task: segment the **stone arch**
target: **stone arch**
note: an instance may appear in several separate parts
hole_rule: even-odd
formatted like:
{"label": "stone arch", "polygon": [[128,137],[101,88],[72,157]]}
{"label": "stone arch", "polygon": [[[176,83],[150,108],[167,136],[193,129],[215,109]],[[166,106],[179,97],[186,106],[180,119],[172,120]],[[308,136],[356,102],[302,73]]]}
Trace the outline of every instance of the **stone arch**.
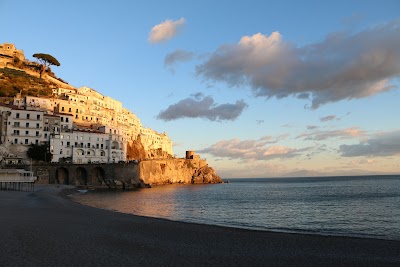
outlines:
{"label": "stone arch", "polygon": [[119,149],[119,143],[117,141],[113,141],[111,145],[111,149]]}
{"label": "stone arch", "polygon": [[91,170],[91,183],[94,185],[100,185],[104,182],[105,178],[105,172],[103,168],[99,166],[95,167]]}
{"label": "stone arch", "polygon": [[87,156],[91,157],[89,156],[95,156],[95,151],[92,149],[88,149],[87,152]]}
{"label": "stone arch", "polygon": [[75,171],[75,184],[78,185],[86,185],[87,183],[87,173],[86,169],[82,167],[77,167]]}
{"label": "stone arch", "polygon": [[76,155],[84,155],[84,150],[80,149],[76,149],[75,152]]}
{"label": "stone arch", "polygon": [[63,167],[61,167],[56,169],[55,182],[55,183],[60,184],[64,184],[68,185],[69,183],[69,173],[67,169]]}

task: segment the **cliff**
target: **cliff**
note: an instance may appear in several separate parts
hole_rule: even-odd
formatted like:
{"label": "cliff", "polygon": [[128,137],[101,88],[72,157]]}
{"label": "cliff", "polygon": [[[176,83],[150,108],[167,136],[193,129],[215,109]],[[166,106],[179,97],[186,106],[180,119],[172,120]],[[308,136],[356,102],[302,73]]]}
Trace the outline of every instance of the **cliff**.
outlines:
{"label": "cliff", "polygon": [[146,153],[143,145],[141,141],[140,135],[138,135],[136,139],[127,143],[127,160],[142,160],[146,158]]}
{"label": "cliff", "polygon": [[213,183],[223,183],[222,179],[218,176],[212,168],[208,166],[206,161],[201,159],[188,159],[174,158],[172,159],[148,160],[140,162],[140,179],[145,183],[151,185],[161,185],[177,183],[186,184]]}

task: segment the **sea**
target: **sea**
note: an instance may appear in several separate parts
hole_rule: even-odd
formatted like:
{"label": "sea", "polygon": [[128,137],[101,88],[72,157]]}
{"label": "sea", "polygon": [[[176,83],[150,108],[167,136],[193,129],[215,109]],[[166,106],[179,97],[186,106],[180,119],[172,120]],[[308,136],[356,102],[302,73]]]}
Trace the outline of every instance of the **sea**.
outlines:
{"label": "sea", "polygon": [[90,191],[84,194],[75,194],[71,197],[76,201],[89,206],[125,213],[143,216],[162,218],[170,220],[267,231],[294,233],[304,233],[335,236],[347,236],[394,240],[400,240],[400,175],[395,176],[359,176],[337,177],[283,178],[255,178],[229,179],[229,183],[219,184],[191,185],[167,185],[133,191]]}

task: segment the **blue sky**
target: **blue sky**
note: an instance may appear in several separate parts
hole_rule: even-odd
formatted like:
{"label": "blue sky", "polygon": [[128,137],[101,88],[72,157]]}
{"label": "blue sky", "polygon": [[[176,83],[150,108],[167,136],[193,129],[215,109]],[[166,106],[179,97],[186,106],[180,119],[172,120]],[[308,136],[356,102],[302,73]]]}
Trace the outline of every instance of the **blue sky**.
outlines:
{"label": "blue sky", "polygon": [[143,125],[168,134],[173,141],[175,155],[183,156],[185,150],[195,150],[213,166],[222,177],[273,177],[304,170],[327,174],[348,174],[368,172],[400,173],[399,79],[400,73],[400,1],[196,1],[66,1],[62,3],[51,1],[14,1],[0,0],[0,11],[2,15],[2,28],[0,32],[0,43],[13,42],[31,60],[34,53],[48,53],[57,58],[62,66],[53,68],[55,74],[77,87],[87,86],[123,102],[123,105],[138,115]]}

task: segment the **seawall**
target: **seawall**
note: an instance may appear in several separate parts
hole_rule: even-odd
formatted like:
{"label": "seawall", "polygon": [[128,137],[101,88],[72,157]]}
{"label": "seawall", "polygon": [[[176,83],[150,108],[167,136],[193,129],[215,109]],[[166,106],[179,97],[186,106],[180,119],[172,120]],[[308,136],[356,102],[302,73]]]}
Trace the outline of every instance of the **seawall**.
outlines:
{"label": "seawall", "polygon": [[209,167],[206,161],[201,159],[183,159],[176,158],[170,159],[146,160],[139,162],[100,164],[78,164],[56,163],[45,163],[29,165],[7,165],[3,168],[22,168],[28,170],[32,170],[37,179],[36,183],[41,184],[52,184],[85,185],[95,187],[125,188],[140,187],[147,185],[160,185],[178,183],[188,184],[197,183],[221,183],[222,179],[217,175],[213,169]]}

